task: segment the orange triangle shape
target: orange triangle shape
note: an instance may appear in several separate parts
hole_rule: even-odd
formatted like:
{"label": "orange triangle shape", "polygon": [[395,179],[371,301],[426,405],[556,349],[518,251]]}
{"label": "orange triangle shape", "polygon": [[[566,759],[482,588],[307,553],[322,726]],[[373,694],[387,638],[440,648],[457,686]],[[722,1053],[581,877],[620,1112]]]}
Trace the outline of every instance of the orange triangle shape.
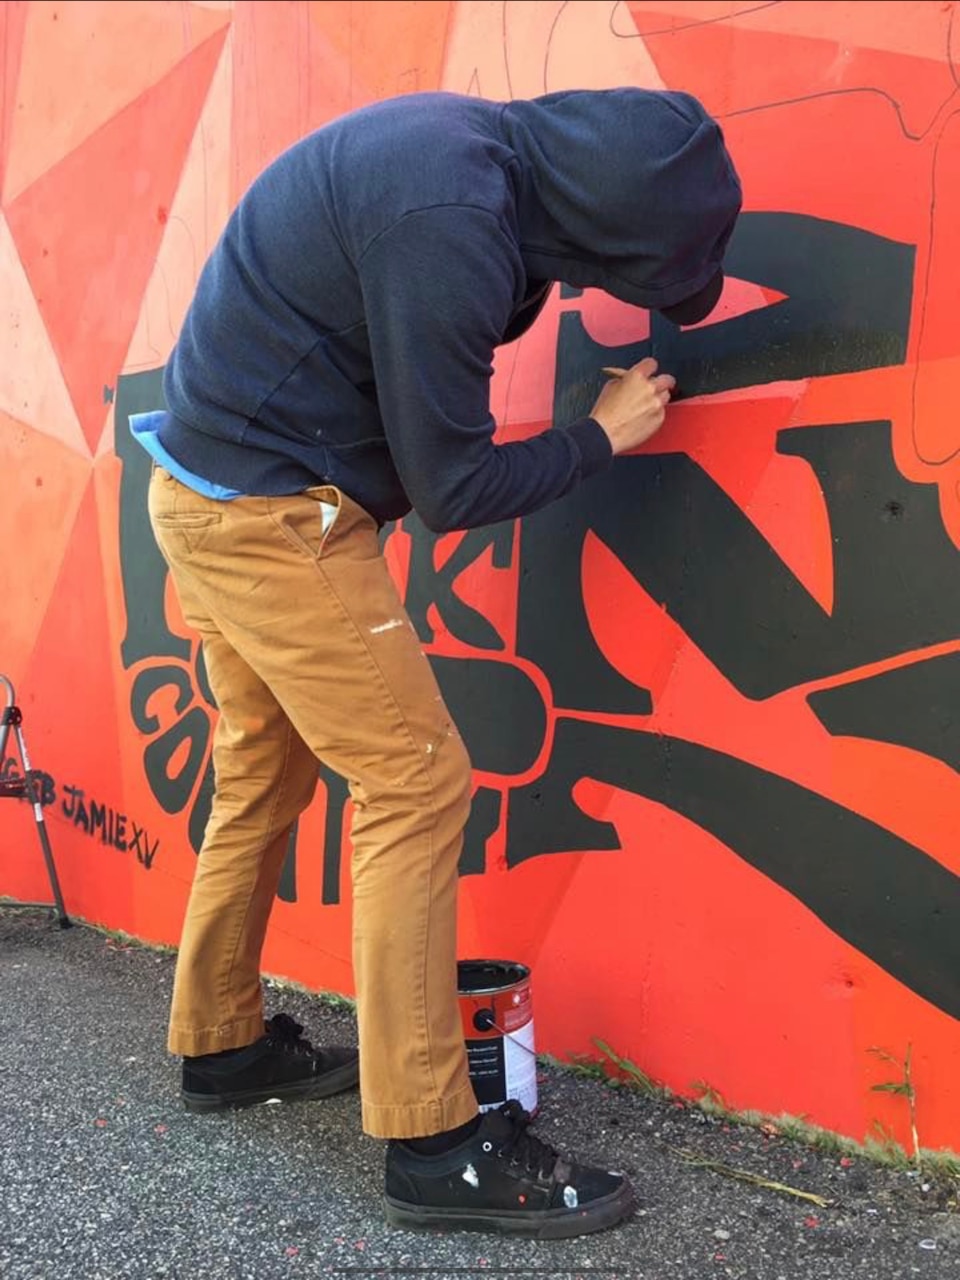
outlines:
{"label": "orange triangle shape", "polygon": [[[349,59],[331,46],[320,31],[313,29],[306,4],[245,5],[236,9],[233,25],[233,65],[230,188],[231,204],[237,201],[260,172],[288,146],[356,105],[358,91]],[[270,84],[270,94],[260,94],[257,85]],[[289,66],[297,65],[298,75],[290,76]]]}
{"label": "orange triangle shape", "polygon": [[739,279],[728,275],[725,279],[722,295],[715,308],[707,318],[689,328],[704,328],[730,320],[752,311],[775,305],[784,300],[788,296],[774,288]]}
{"label": "orange triangle shape", "polygon": [[[188,5],[173,6],[160,0],[139,0],[137,4],[118,3],[114,0],[84,0],[83,4],[68,3],[13,6],[4,4],[0,8],[21,8],[28,11],[16,85],[17,111],[12,123],[8,163],[3,187],[4,199],[9,203],[130,103],[164,78],[183,58],[229,23],[230,15]],[[0,17],[0,39],[4,30]]]}
{"label": "orange triangle shape", "polygon": [[310,18],[350,68],[352,79],[361,86],[351,106],[417,91],[437,89],[440,85],[449,22],[453,5],[448,1],[417,5],[398,5],[392,0],[368,0],[362,6],[339,0],[332,3],[314,0],[308,7]]}
{"label": "orange triangle shape", "polygon": [[67,444],[26,427],[0,410],[0,474],[16,478],[0,507],[0,545],[7,550],[0,561],[0,597],[8,603],[3,619],[3,660],[0,668],[16,675],[23,667],[39,630],[61,565],[62,556],[72,537],[73,521],[92,473],[89,459],[72,451]]}
{"label": "orange triangle shape", "polygon": [[0,191],[3,187],[13,130],[14,116],[16,108],[22,48],[28,8],[27,0],[11,0],[0,5]]}
{"label": "orange triangle shape", "polygon": [[110,399],[138,318],[141,300],[158,251],[169,209],[226,34],[225,28],[182,61],[177,67],[25,191],[8,207],[7,218],[89,444],[94,449],[103,426],[104,406]]}
{"label": "orange triangle shape", "polygon": [[[56,781],[57,801],[46,814],[65,897],[74,913],[103,920],[106,906],[118,895],[118,873],[123,886],[126,872],[118,872],[117,852],[65,819],[61,803],[69,786],[83,791],[88,805],[91,798],[118,810],[123,808],[118,738],[118,710],[110,671],[117,661],[104,605],[104,582],[95,488],[88,468],[88,479],[37,640],[17,686],[18,700],[24,711],[24,728],[33,766],[51,774]],[[38,856],[26,847],[23,860]]]}
{"label": "orange triangle shape", "polygon": [[[233,67],[231,31],[219,61],[185,161],[160,244],[142,300],[138,322],[122,366],[125,374],[164,365],[179,333],[201,271],[230,214],[230,158]],[[112,446],[112,412],[107,425]],[[105,448],[102,436],[98,454]]]}
{"label": "orange triangle shape", "polygon": [[[231,195],[235,201],[264,167],[293,142],[342,113],[376,100],[414,91],[439,88],[443,68],[448,22],[454,6],[447,0],[427,4],[397,5],[394,0],[370,0],[359,6],[348,0],[312,0],[303,4],[245,4],[236,6],[233,19],[234,61]],[[260,93],[257,86],[270,84],[270,94]],[[288,69],[295,64],[299,74],[291,76]]]}
{"label": "orange triangle shape", "polygon": [[58,439],[86,459],[89,451],[57,359],[5,218],[0,213],[0,277],[4,285],[4,324],[0,325],[0,411],[39,431]]}

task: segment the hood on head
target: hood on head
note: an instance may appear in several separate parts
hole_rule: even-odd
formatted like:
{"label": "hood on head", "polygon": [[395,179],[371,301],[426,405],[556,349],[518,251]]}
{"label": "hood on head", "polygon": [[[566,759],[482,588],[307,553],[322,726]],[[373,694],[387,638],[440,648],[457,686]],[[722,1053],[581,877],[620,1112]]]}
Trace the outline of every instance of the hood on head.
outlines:
{"label": "hood on head", "polygon": [[685,93],[626,88],[600,91],[574,90],[506,104],[502,118],[506,139],[520,160],[519,232],[524,263],[530,278],[559,280],[579,288],[599,288],[628,303],[673,314],[676,323],[693,323],[710,312],[722,289],[722,257],[742,203],[740,183],[719,128],[696,99]]}

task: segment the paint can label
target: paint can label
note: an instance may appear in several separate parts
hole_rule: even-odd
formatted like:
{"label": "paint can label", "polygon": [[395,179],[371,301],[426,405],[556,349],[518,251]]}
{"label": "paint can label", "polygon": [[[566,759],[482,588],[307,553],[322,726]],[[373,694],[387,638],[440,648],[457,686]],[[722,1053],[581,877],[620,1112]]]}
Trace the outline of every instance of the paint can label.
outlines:
{"label": "paint can label", "polygon": [[527,1112],[536,1113],[538,1103],[536,1062],[534,1038],[534,1022],[532,1017],[526,1024],[504,1038],[504,1066],[507,1098],[516,1098]]}
{"label": "paint can label", "polygon": [[463,961],[458,967],[458,984],[461,1013],[470,1077],[481,1111],[493,1109],[514,1098],[533,1115],[538,1105],[534,1027],[530,975],[525,966],[504,961]]}

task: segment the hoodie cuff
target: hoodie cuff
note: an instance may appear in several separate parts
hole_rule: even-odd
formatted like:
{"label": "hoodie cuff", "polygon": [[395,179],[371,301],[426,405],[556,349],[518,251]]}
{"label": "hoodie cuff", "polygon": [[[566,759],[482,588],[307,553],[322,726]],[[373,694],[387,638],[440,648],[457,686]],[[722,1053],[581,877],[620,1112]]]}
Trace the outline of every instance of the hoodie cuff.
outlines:
{"label": "hoodie cuff", "polygon": [[576,421],[565,429],[578,446],[581,456],[581,479],[585,479],[605,469],[611,464],[613,457],[612,447],[608,436],[601,426],[592,417],[585,417]]}

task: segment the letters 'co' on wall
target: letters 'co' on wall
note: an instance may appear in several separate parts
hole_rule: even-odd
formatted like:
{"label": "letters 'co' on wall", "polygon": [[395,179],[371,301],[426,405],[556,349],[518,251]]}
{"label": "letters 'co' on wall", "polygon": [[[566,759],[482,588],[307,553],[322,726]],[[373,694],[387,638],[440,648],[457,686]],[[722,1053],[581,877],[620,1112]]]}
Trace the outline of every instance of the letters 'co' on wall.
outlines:
{"label": "letters 'co' on wall", "polygon": [[[960,329],[955,322],[960,220],[960,28],[953,3],[697,3],[124,3],[5,3],[0,20],[0,276],[7,320],[0,331],[0,460],[12,482],[0,507],[5,615],[0,666],[16,679],[69,905],[79,914],[155,939],[175,942],[210,800],[212,703],[195,637],[184,627],[145,520],[146,459],[130,445],[125,416],[160,403],[160,377],[201,265],[240,191],[289,142],[345,110],[388,95],[438,87],[497,98],[620,84],[689,89],[720,118],[744,179],[745,213],[730,248],[728,289],[710,322],[681,333],[600,295],[556,288],[535,330],[499,354],[492,393],[503,439],[516,439],[590,408],[601,367],[655,355],[684,391],[657,440],[569,499],[527,520],[437,539],[413,517],[383,531],[386,555],[473,756],[477,787],[462,860],[461,953],[508,956],[533,964],[540,1048],[582,1053],[596,1034],[680,1091],[704,1080],[734,1105],[800,1113],[861,1138],[878,1124],[905,1138],[903,1099],[872,1089],[891,1073],[871,1050],[913,1055],[921,1142],[960,1148],[960,854],[956,839],[960,806]],[[314,985],[349,991],[349,804],[343,782],[322,769],[317,800],[293,834],[268,946],[267,967]],[[39,895],[45,886],[25,807],[4,806],[0,892]]]}

